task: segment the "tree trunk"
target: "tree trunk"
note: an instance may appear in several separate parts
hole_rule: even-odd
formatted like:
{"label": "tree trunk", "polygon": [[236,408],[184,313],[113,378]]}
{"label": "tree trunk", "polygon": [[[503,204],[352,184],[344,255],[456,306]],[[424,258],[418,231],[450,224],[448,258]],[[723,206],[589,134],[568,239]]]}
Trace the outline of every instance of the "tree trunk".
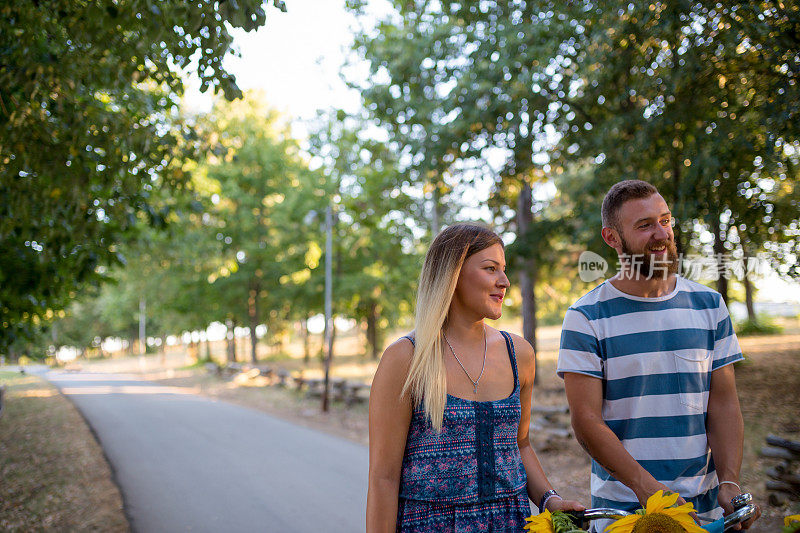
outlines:
{"label": "tree trunk", "polygon": [[227,362],[236,362],[236,355],[235,336],[234,332],[235,324],[232,319],[226,319],[226,326],[227,330],[226,332],[227,354]]}
{"label": "tree trunk", "polygon": [[204,358],[209,361],[212,360],[211,348],[210,343],[210,338],[209,340],[208,335],[206,332],[205,343],[205,353]]}
{"label": "tree trunk", "polygon": [[188,351],[190,359],[194,362],[197,362],[199,359],[198,346],[198,342],[193,339],[190,342]]}
{"label": "tree trunk", "polygon": [[58,324],[59,323],[55,322],[51,325],[51,337],[54,348],[58,347]]}
{"label": "tree trunk", "polygon": [[[535,258],[525,258],[521,263],[519,274],[519,283],[522,301],[523,333],[524,338],[532,345],[536,358],[536,302],[534,290],[536,279],[536,269]],[[533,215],[532,210],[532,190],[530,184],[525,180],[518,199],[517,214],[517,236],[520,240],[525,236],[532,222]],[[538,380],[538,375],[534,380]]]}
{"label": "tree trunk", "polygon": [[159,348],[159,352],[161,364],[163,367],[166,363],[166,334],[162,334],[160,337],[161,342]]}
{"label": "tree trunk", "polygon": [[432,223],[431,227],[432,231],[432,235],[435,237],[439,233],[441,224],[440,219],[439,207],[440,199],[440,194],[439,190],[438,183],[434,183],[434,188],[432,198],[433,203],[432,212]]}
{"label": "tree trunk", "polygon": [[717,281],[717,291],[721,294],[724,301],[728,304],[728,288],[729,286],[727,272],[727,256],[721,229],[718,214],[712,214],[711,224],[714,237],[713,248],[717,265],[718,278]]}
{"label": "tree trunk", "polygon": [[[681,190],[681,181],[682,161],[684,158],[679,148],[676,148],[672,153],[672,174],[674,191],[673,194],[673,205],[670,206],[674,213],[677,210],[683,210],[684,206]],[[680,226],[676,225],[674,229],[674,233],[676,249],[681,260],[685,251],[684,237],[681,231]],[[683,141],[676,138],[674,145]]]}
{"label": "tree trunk", "polygon": [[308,318],[301,321],[301,325],[303,341],[304,357],[304,364],[308,365],[310,361],[310,336],[308,328]]}
{"label": "tree trunk", "polygon": [[745,301],[749,321],[755,323],[757,322],[757,318],[754,307],[754,288],[749,276],[749,270],[750,272],[749,264],[751,257],[749,254],[746,246],[742,244],[744,266],[743,271],[743,277],[742,279],[745,291]]}
{"label": "tree trunk", "polygon": [[257,338],[256,329],[258,325],[258,298],[260,289],[260,285],[257,279],[251,283],[251,286],[248,301],[248,311],[250,322],[251,363],[256,364],[257,362]]}
{"label": "tree trunk", "polygon": [[372,301],[369,305],[369,310],[367,316],[367,339],[371,352],[371,357],[373,360],[377,360],[379,356],[378,324],[379,316],[377,309],[378,307],[376,302]]}
{"label": "tree trunk", "polygon": [[139,303],[139,319],[138,332],[140,347],[140,355],[145,356],[147,349],[146,342],[147,338],[146,331],[146,302],[144,296],[141,296]]}

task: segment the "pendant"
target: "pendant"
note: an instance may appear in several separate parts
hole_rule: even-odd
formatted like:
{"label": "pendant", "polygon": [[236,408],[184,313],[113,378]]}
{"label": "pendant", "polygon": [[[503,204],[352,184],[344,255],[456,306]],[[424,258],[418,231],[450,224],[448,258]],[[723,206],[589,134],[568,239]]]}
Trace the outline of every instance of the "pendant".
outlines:
{"label": "pendant", "polygon": [[477,393],[477,384],[473,384],[473,390],[476,395]]}

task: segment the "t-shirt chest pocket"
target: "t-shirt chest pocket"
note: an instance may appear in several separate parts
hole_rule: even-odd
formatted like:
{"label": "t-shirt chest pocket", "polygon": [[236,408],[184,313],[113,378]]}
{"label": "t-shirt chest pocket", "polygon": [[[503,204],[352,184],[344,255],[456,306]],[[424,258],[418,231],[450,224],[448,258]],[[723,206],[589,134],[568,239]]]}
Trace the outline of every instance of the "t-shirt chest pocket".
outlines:
{"label": "t-shirt chest pocket", "polygon": [[709,389],[711,356],[712,352],[706,349],[684,349],[673,351],[677,383],[681,403],[697,412],[704,412],[706,403],[706,393]]}

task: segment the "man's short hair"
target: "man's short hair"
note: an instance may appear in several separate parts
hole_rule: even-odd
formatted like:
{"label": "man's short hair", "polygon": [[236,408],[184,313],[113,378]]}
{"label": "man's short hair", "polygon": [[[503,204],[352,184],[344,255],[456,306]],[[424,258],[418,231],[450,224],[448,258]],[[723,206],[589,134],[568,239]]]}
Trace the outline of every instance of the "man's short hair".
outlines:
{"label": "man's short hair", "polygon": [[619,210],[624,203],[630,200],[647,198],[654,194],[658,194],[657,188],[650,183],[640,180],[624,180],[613,185],[606,194],[602,203],[601,214],[602,223],[603,227],[610,227],[618,230],[618,214]]}

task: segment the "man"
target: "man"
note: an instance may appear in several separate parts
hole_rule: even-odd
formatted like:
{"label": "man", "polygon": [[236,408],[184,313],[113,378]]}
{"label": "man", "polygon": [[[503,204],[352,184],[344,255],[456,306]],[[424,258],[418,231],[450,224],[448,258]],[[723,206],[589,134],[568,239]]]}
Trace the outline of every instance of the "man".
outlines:
{"label": "man", "polygon": [[557,372],[564,380],[576,438],[593,458],[591,481],[592,507],[609,507],[631,511],[645,505],[647,498],[659,490],[677,492],[683,500],[693,503],[701,520],[714,520],[732,511],[731,499],[741,493],[738,483],[742,456],[743,422],[736,391],[733,364],[743,358],[726,306],[718,292],[678,276],[678,259],[670,210],[654,186],[635,179],[614,184],[602,204],[602,238],[619,254],[621,271],[579,299],[565,314]]}

